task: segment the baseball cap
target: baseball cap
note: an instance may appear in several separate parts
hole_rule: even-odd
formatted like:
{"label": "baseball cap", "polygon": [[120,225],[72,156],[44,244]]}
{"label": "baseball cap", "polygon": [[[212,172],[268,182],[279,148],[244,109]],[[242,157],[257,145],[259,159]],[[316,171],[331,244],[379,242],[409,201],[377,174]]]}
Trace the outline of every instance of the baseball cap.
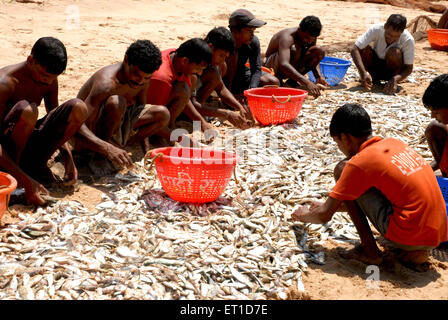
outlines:
{"label": "baseball cap", "polygon": [[238,9],[231,14],[229,18],[229,27],[255,27],[257,28],[262,26],[266,24],[267,23],[263,21],[255,18],[255,17],[252,13],[247,10],[243,9]]}

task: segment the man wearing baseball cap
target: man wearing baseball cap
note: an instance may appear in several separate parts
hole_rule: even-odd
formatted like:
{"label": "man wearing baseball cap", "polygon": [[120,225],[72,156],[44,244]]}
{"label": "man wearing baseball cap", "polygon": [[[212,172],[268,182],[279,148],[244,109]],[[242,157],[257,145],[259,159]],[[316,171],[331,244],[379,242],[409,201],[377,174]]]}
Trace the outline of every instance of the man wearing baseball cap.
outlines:
{"label": "man wearing baseball cap", "polygon": [[[267,23],[255,18],[253,14],[247,10],[243,9],[238,9],[231,14],[229,18],[229,27],[232,33],[235,43],[236,50],[229,57],[226,61],[227,65],[227,72],[224,78],[224,82],[234,95],[241,95],[247,89],[267,85],[279,85],[278,79],[274,76],[268,73],[262,73],[261,66],[261,56],[260,43],[257,37],[254,35],[255,29],[261,27]],[[245,66],[249,59],[250,67]]]}

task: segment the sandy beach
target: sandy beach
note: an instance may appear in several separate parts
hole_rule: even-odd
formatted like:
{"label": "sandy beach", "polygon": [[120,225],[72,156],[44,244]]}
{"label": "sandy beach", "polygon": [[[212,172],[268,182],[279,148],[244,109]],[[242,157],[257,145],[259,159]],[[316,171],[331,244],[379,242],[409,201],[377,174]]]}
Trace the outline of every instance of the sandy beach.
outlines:
{"label": "sandy beach", "polygon": [[[176,47],[185,40],[194,37],[204,37],[209,30],[216,26],[227,26],[229,14],[237,8],[243,7],[251,11],[258,18],[268,23],[257,31],[263,54],[272,35],[283,28],[297,26],[302,18],[308,15],[317,15],[321,20],[324,29],[317,43],[326,47],[328,52],[347,52],[354,42],[372,23],[384,22],[391,13],[402,13],[410,20],[425,13],[437,21],[440,15],[417,10],[398,8],[392,6],[334,1],[304,0],[296,1],[276,0],[265,2],[251,0],[245,1],[224,0],[218,1],[168,0],[99,0],[95,1],[73,0],[42,0],[37,3],[19,3],[7,0],[0,0],[0,67],[24,61],[36,39],[45,36],[52,36],[61,40],[66,46],[69,58],[67,70],[59,78],[59,99],[60,103],[76,96],[83,83],[97,70],[103,66],[121,61],[129,44],[138,39],[150,39],[162,50]],[[289,298],[318,299],[448,299],[448,260],[431,258],[432,268],[427,272],[419,273],[403,267],[392,267],[381,272],[381,285],[377,289],[366,286],[366,265],[356,261],[344,261],[336,252],[336,247],[342,245],[329,238],[321,247],[327,258],[324,265],[311,264],[302,276],[305,294],[290,291]],[[434,70],[438,74],[448,72],[448,52],[431,50],[427,39],[416,43],[415,67]],[[82,183],[76,192],[64,196],[64,200],[76,200],[92,211],[102,200],[102,190]],[[0,222],[3,227],[20,222],[24,215],[32,215],[33,209],[19,205],[13,205]],[[416,83],[404,82],[398,96],[421,96],[429,82],[428,78]],[[346,83],[347,90],[359,84],[353,81]],[[448,1],[436,2],[448,6]],[[8,253],[0,252],[0,258]],[[422,107],[421,112],[430,113]]]}

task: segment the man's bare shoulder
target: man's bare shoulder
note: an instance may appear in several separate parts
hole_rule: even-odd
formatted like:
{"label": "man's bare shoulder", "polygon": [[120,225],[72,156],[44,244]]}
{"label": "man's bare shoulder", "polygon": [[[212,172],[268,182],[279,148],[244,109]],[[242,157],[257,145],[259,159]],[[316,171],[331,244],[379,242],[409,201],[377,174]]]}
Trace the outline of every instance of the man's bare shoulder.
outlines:
{"label": "man's bare shoulder", "polygon": [[23,63],[19,63],[19,64],[10,65],[2,68],[0,70],[0,87],[3,93],[6,90],[10,91],[14,91],[15,88],[19,82],[18,78],[15,74],[19,71],[22,66],[23,68]]}
{"label": "man's bare shoulder", "polygon": [[120,64],[112,64],[114,65],[109,65],[102,68],[95,72],[92,76],[88,81],[91,87],[96,89],[97,91],[102,92],[112,91],[116,88],[119,83],[117,77],[117,73],[119,70]]}

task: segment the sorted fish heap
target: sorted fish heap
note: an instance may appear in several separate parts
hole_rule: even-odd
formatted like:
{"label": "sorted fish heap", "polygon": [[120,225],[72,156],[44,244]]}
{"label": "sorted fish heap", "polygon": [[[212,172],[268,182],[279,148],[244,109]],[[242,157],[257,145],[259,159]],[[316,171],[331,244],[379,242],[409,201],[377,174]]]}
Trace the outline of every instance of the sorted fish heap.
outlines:
{"label": "sorted fish heap", "polygon": [[291,221],[291,214],[300,205],[307,205],[313,200],[325,200],[334,183],[333,168],[343,157],[329,135],[328,128],[331,116],[337,107],[347,101],[361,103],[371,115],[375,133],[384,137],[399,137],[429,160],[431,155],[422,137],[430,116],[422,105],[419,97],[391,96],[347,90],[328,90],[318,99],[306,101],[298,118],[291,124],[253,128],[244,131],[230,128],[217,120],[213,123],[219,127],[220,135],[209,147],[237,152],[241,158],[234,176],[220,198],[213,203],[198,205],[179,203],[170,199],[161,188],[155,172],[146,170],[142,159],[131,172],[103,178],[92,186],[107,190],[94,211],[89,211],[83,204],[76,201],[60,201],[46,208],[39,208],[34,214],[19,214],[20,223],[8,225],[0,230],[0,299],[242,299],[291,298],[291,290],[301,293],[307,293],[301,277],[310,263],[325,264],[325,255],[319,248],[329,237],[341,241],[355,242],[359,238],[347,214],[338,212],[326,225],[311,225]]}

